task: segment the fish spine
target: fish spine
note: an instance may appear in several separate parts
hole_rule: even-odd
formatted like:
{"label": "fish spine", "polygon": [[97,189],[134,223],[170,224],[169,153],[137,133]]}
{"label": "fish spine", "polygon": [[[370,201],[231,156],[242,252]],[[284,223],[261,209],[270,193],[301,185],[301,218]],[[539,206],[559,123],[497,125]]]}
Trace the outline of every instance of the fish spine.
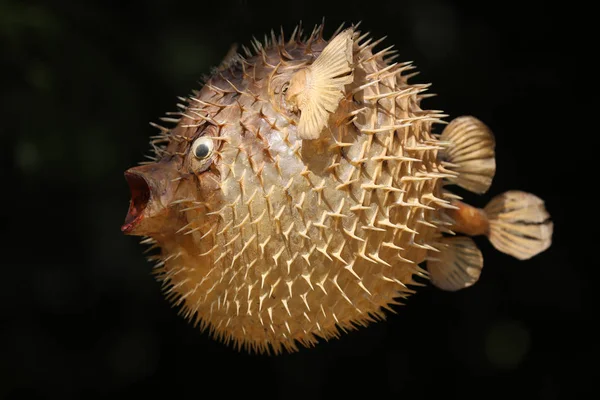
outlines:
{"label": "fish spine", "polygon": [[[263,44],[255,41],[251,52],[209,78],[203,88],[188,99],[177,123],[190,129],[207,128],[221,143],[218,152],[218,189],[211,204],[181,204],[180,209],[187,222],[178,233],[197,244],[197,255],[165,244],[157,272],[173,302],[182,306],[181,313],[221,340],[259,352],[297,350],[297,344],[314,345],[319,337],[326,339],[338,336],[340,330],[349,330],[386,317],[384,311],[415,292],[408,286],[420,284],[412,277],[428,274],[418,266],[435,249],[440,225],[438,210],[451,206],[442,193],[440,180],[454,176],[438,162],[438,151],[445,146],[432,133],[432,126],[446,116],[439,111],[421,110],[420,103],[429,85],[407,83],[414,67],[409,63],[393,63],[393,50],[373,51],[377,43],[355,31],[353,48],[354,76],[337,111],[331,115],[328,134],[314,141],[301,141],[296,134],[296,120],[282,111],[285,107],[283,95],[289,74],[316,58],[327,44],[320,27],[302,41],[298,32],[288,41],[275,37]],[[158,150],[164,155],[177,146]]]}

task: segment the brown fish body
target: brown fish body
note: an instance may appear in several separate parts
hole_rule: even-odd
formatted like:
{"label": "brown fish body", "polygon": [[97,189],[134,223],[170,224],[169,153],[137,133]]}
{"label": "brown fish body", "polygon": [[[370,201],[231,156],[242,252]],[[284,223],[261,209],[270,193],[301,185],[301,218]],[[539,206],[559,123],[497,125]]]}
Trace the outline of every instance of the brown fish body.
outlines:
{"label": "brown fish body", "polygon": [[[124,229],[127,233],[148,236],[161,250],[157,272],[174,301],[182,306],[183,314],[224,340],[259,351],[296,350],[298,342],[307,345],[339,335],[339,329],[347,330],[385,317],[383,310],[413,293],[414,275],[428,277],[418,265],[448,246],[441,234],[458,223],[444,211],[461,209],[443,186],[458,176],[441,152],[450,145],[432,133],[432,125],[444,117],[440,112],[422,110],[419,104],[428,85],[408,84],[410,64],[389,64],[389,52],[374,53],[372,44],[361,43],[353,29],[339,33],[337,42],[322,40],[320,27],[307,41],[273,39],[269,46],[259,47],[255,55],[237,61],[215,73],[184,107],[176,126],[157,139],[167,144],[156,148],[160,161],[129,170],[128,179],[132,188],[132,203]],[[469,218],[464,219],[460,232],[469,233]],[[208,158],[202,160],[204,146],[211,148]]]}

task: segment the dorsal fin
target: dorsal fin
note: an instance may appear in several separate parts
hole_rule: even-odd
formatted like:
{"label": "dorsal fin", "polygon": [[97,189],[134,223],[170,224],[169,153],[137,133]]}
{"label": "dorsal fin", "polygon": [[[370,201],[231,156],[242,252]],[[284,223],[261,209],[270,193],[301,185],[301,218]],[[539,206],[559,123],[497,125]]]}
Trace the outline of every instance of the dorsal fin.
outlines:
{"label": "dorsal fin", "polygon": [[301,111],[298,127],[298,135],[300,139],[315,139],[319,137],[321,132],[327,123],[330,113],[334,113],[344,95],[344,86],[352,82],[353,78],[353,28],[348,28],[333,38],[311,65],[297,72],[292,76],[286,96],[286,101]]}
{"label": "dorsal fin", "polygon": [[444,150],[442,154],[444,160],[451,163],[451,169],[459,173],[457,177],[448,179],[453,183],[475,193],[481,194],[488,190],[492,182],[496,169],[494,148],[495,142],[492,132],[484,123],[472,116],[463,116],[454,119],[443,131],[440,139],[451,143],[450,147]]}

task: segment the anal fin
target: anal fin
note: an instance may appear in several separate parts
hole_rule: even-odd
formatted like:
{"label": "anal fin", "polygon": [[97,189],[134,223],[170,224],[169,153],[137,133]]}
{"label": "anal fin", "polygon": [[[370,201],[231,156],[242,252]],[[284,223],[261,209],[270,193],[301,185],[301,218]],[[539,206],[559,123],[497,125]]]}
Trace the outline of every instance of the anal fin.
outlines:
{"label": "anal fin", "polygon": [[427,268],[430,275],[431,282],[438,288],[449,291],[456,291],[470,286],[477,282],[480,276],[483,265],[483,257],[481,252],[471,238],[463,236],[458,237],[445,237],[439,240],[439,253],[435,253],[435,259],[427,261]]}

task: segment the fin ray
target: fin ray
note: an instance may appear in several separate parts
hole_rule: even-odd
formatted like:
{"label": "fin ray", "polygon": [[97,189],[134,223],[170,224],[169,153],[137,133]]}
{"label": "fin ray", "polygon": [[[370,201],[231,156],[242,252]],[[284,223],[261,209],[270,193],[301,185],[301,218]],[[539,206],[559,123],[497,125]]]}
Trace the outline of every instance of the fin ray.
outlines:
{"label": "fin ray", "polygon": [[522,260],[528,259],[547,249],[552,243],[553,223],[549,220],[550,216],[545,208],[543,200],[532,194],[519,191],[508,191],[492,199],[484,209],[488,217],[490,225],[488,237],[493,246],[498,250]]}
{"label": "fin ray", "polygon": [[301,112],[298,128],[298,136],[302,139],[315,139],[319,137],[321,132],[326,125],[330,114],[335,112],[344,95],[344,86],[352,82],[353,78],[353,28],[348,28],[333,38],[313,63],[305,69],[298,72],[292,77],[286,98],[289,103],[296,105]]}
{"label": "fin ray", "polygon": [[428,260],[427,267],[430,275],[430,279],[435,286],[441,289],[449,291],[456,291],[471,286],[479,279],[483,265],[483,257],[481,252],[471,238],[463,236],[456,237],[443,237],[439,242],[441,251],[432,259]]}
{"label": "fin ray", "polygon": [[457,165],[451,169],[460,174],[456,177],[450,177],[449,181],[475,193],[481,194],[487,191],[491,185],[496,170],[495,155],[495,142],[493,134],[488,127],[479,120],[471,116],[463,116],[454,119],[443,131],[440,140],[450,142],[451,146],[443,151],[442,155],[447,162]]}

